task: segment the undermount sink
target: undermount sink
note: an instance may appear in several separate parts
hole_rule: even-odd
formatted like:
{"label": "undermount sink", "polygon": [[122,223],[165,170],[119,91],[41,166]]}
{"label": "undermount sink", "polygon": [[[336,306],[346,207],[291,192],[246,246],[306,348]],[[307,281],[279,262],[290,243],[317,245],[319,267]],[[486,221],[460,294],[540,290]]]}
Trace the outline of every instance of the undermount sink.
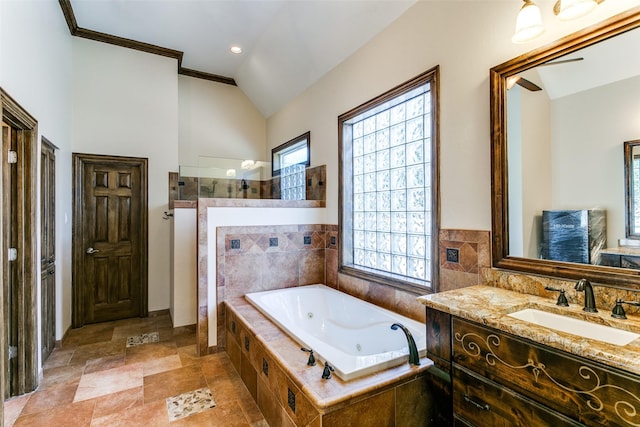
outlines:
{"label": "undermount sink", "polygon": [[509,314],[511,317],[541,326],[567,333],[616,345],[622,346],[626,345],[640,337],[640,335],[635,333],[608,326],[598,324],[536,309],[528,308]]}

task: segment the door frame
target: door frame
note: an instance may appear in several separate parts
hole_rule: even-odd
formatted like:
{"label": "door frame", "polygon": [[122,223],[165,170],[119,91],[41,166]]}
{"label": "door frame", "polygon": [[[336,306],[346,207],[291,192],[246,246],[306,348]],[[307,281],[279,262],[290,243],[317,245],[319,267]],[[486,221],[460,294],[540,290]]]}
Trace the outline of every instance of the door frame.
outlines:
{"label": "door frame", "polygon": [[86,246],[82,240],[83,236],[83,199],[85,190],[84,186],[83,173],[86,164],[95,163],[102,164],[107,163],[120,164],[125,163],[131,166],[139,166],[141,174],[141,243],[140,247],[141,271],[140,296],[140,317],[148,317],[148,160],[144,158],[78,153],[73,153],[73,200],[72,241],[72,328],[84,327],[85,313],[84,299],[85,300],[84,286],[77,285],[84,282],[84,273],[83,262]]}
{"label": "door frame", "polygon": [[[0,87],[0,108],[3,120],[19,132],[17,151],[18,155],[17,166],[19,171],[16,184],[18,189],[16,202],[21,215],[13,224],[20,238],[20,246],[15,263],[22,286],[18,286],[19,307],[11,307],[17,311],[16,316],[19,345],[17,351],[18,365],[17,378],[13,395],[18,395],[33,391],[38,385],[38,362],[39,350],[37,328],[37,294],[39,261],[37,255],[37,227],[39,219],[37,215],[37,184],[39,180],[37,169],[37,161],[39,157],[37,136],[38,132],[38,121],[32,116]],[[10,391],[6,389],[6,368],[5,363],[8,359],[8,349],[5,334],[5,320],[9,311],[4,297],[5,277],[3,272],[2,277],[2,292],[0,292],[0,307],[2,314],[0,340],[0,377],[0,390],[3,401]],[[4,226],[7,222],[3,195],[0,202],[0,221],[3,225],[0,229],[0,257],[4,272],[7,266],[7,254],[3,251],[8,244]],[[0,177],[0,185],[4,187],[4,172]],[[3,172],[5,168],[5,153],[2,153],[3,165]]]}

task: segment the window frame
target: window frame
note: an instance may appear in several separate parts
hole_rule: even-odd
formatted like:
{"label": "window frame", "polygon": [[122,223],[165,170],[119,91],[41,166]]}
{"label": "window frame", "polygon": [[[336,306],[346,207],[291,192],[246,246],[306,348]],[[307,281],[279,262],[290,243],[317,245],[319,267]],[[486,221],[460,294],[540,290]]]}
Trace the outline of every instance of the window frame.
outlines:
{"label": "window frame", "polygon": [[[271,156],[272,173],[272,177],[280,176],[282,167],[281,167],[279,159],[277,163],[275,159],[282,154],[286,153],[290,149],[299,144],[302,145],[306,145],[307,152],[307,156],[306,161],[297,164],[304,164],[306,168],[311,165],[310,158],[311,154],[310,149],[310,130],[272,149]],[[301,143],[306,140],[306,144],[301,144]]]}
{"label": "window frame", "polygon": [[[338,257],[338,271],[343,274],[418,294],[435,293],[439,288],[439,258],[440,201],[439,166],[439,153],[440,149],[439,134],[439,66],[434,67],[345,113],[341,114],[338,118],[339,189],[338,212],[339,237],[341,244]],[[353,199],[352,189],[353,175],[351,167],[352,147],[350,135],[351,127],[346,125],[348,121],[385,103],[427,83],[430,83],[431,103],[431,191],[431,237],[430,241],[431,257],[430,279],[420,283],[392,273],[386,273],[345,262],[347,252],[351,252],[351,261],[353,256],[353,217],[352,213]]]}

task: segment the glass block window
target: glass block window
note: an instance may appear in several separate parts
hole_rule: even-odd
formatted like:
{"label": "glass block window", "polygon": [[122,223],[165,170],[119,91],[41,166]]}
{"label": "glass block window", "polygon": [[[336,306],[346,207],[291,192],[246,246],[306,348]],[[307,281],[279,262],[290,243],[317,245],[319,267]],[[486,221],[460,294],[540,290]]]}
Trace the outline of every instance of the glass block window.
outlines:
{"label": "glass block window", "polygon": [[437,211],[434,197],[437,193],[432,178],[436,169],[434,154],[437,148],[433,135],[435,121],[433,83],[434,73],[408,83],[405,90],[394,90],[393,96],[383,95],[380,102],[366,103],[367,107],[341,116],[341,163],[343,186],[341,202],[342,219],[341,228],[343,245],[341,268],[367,275],[379,276],[384,280],[396,281],[419,286],[430,286],[435,265],[432,250],[434,243],[434,215]]}
{"label": "glass block window", "polygon": [[306,187],[305,183],[306,173],[306,168],[304,164],[292,164],[294,165],[287,166],[281,169],[281,174],[280,178],[281,186],[281,200],[306,200]]}

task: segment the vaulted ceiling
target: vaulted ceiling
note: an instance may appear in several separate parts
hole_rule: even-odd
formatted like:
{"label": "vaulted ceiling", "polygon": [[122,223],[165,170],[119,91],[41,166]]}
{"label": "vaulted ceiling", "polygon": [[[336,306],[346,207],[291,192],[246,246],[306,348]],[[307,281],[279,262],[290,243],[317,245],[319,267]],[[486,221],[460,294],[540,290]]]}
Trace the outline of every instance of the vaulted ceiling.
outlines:
{"label": "vaulted ceiling", "polygon": [[[59,0],[72,34],[78,36],[129,47],[176,58],[178,62],[178,71],[182,74],[237,85],[266,117],[276,112],[284,105],[361,47],[408,9],[416,0]],[[240,54],[233,54],[229,50],[231,46],[239,46],[244,51]]]}

